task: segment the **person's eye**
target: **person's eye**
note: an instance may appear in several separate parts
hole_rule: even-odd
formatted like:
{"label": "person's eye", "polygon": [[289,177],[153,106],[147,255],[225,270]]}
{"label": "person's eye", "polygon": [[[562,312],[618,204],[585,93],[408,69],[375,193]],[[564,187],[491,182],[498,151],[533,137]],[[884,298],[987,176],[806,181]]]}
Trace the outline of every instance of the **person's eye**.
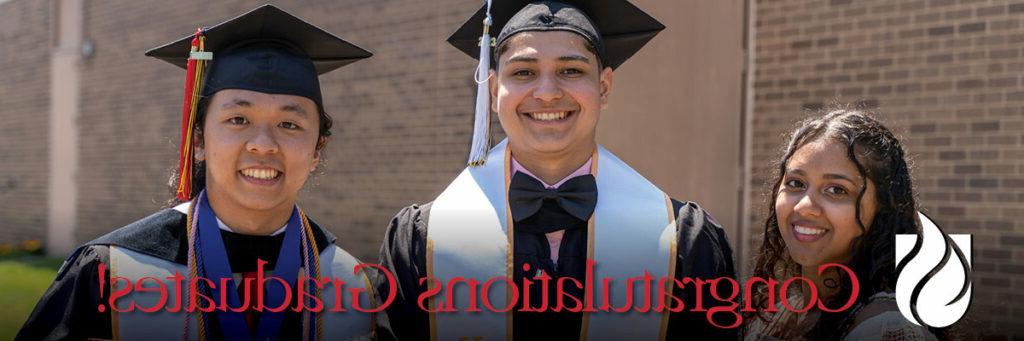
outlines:
{"label": "person's eye", "polygon": [[798,190],[803,189],[805,185],[802,181],[795,179],[790,179],[786,181],[785,180],[784,185],[785,189],[794,190]]}
{"label": "person's eye", "polygon": [[292,122],[283,122],[279,124],[280,127],[291,130],[296,130],[300,129],[300,126]]}
{"label": "person's eye", "polygon": [[512,76],[519,77],[528,77],[532,75],[533,73],[532,71],[523,69],[519,69],[521,70],[515,70],[512,74]]}
{"label": "person's eye", "polygon": [[849,193],[846,189],[840,186],[830,186],[825,189],[826,193],[839,196],[845,195]]}
{"label": "person's eye", "polygon": [[564,70],[563,69],[562,73],[568,75],[579,75],[584,73],[581,69],[575,68],[568,68]]}
{"label": "person's eye", "polygon": [[243,125],[248,123],[248,121],[246,118],[239,116],[235,116],[228,119],[227,122],[231,124],[239,125]]}

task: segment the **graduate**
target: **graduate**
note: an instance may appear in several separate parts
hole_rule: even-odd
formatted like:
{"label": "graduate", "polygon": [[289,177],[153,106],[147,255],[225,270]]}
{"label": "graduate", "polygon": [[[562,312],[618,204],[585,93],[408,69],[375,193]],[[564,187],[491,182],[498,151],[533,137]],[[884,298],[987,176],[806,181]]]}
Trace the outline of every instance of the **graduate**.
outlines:
{"label": "graduate", "polygon": [[[145,53],[187,69],[179,170],[171,180],[179,203],[78,247],[68,258],[17,336],[18,340],[108,339],[265,340],[269,339],[314,340],[373,338],[372,314],[354,310],[356,303],[364,308],[373,306],[368,277],[354,272],[360,262],[333,244],[336,238],[304,214],[296,202],[299,190],[317,167],[330,135],[331,119],[324,109],[318,76],[372,54],[269,4]],[[279,278],[286,286],[270,280],[260,291],[256,289],[259,276]],[[340,285],[345,285],[343,307],[334,307]],[[300,278],[338,278],[319,286]],[[318,299],[324,307],[318,312],[297,307],[311,307]],[[357,303],[352,300],[351,289],[362,290]],[[224,304],[228,309],[201,309]],[[331,310],[337,308],[347,308],[344,313]],[[118,296],[112,307],[110,296]],[[267,308],[257,310],[258,301]]]}
{"label": "graduate", "polygon": [[[448,39],[451,44],[480,61],[475,79],[479,83],[474,134],[468,166],[433,202],[403,208],[391,222],[381,249],[381,265],[395,275],[395,284],[378,275],[375,282],[380,300],[396,285],[394,300],[378,320],[378,336],[402,340],[589,339],[638,340],[677,339],[689,336],[736,338],[735,329],[715,328],[704,312],[690,312],[698,296],[704,295],[703,310],[717,305],[706,286],[699,292],[692,286],[672,286],[671,293],[686,302],[686,311],[641,312],[645,297],[633,290],[633,308],[625,312],[602,311],[598,300],[593,311],[579,310],[581,303],[610,296],[614,307],[627,306],[625,279],[649,274],[654,278],[735,278],[733,255],[724,231],[710,215],[694,203],[675,201],[595,141],[597,122],[610,97],[614,70],[665,27],[626,0],[592,1],[490,1]],[[489,149],[489,111],[495,111],[508,138]],[[615,279],[610,287],[581,287],[590,276]],[[645,287],[657,293],[657,282]],[[716,292],[728,298],[728,289]],[[735,321],[717,321],[725,327]],[[565,306],[554,308],[560,298]]]}

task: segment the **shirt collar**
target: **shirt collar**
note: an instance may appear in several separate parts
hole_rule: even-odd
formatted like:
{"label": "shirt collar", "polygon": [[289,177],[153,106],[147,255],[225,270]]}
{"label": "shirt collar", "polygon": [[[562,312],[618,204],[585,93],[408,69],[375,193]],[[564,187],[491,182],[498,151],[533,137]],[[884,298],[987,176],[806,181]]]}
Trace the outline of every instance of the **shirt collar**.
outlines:
{"label": "shirt collar", "polygon": [[[184,202],[174,207],[174,210],[181,212],[181,213],[188,214],[188,210],[190,206],[190,202]],[[215,218],[220,229],[229,232],[238,233],[225,224],[215,215]],[[270,235],[275,236],[285,231],[287,226],[287,223],[279,229]]]}
{"label": "shirt collar", "polygon": [[590,174],[590,170],[592,161],[592,158],[589,159],[578,169],[562,179],[553,185],[549,185],[525,168],[512,156],[512,175],[516,172],[521,172],[539,181],[547,188],[556,188],[558,187],[570,179],[583,175]]}

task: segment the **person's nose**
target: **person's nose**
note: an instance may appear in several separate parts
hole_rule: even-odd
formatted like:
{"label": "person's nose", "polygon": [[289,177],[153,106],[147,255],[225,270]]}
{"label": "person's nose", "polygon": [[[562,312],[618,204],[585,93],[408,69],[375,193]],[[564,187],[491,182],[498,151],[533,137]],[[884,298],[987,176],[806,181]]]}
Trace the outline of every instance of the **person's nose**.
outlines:
{"label": "person's nose", "polygon": [[810,191],[805,191],[794,207],[794,211],[798,213],[799,215],[807,217],[817,217],[821,215],[821,207],[817,204],[817,200],[814,196]]}
{"label": "person's nose", "polygon": [[546,103],[554,102],[562,98],[563,92],[557,79],[553,76],[542,76],[537,80],[538,84],[533,93],[534,98]]}
{"label": "person's nose", "polygon": [[253,136],[247,141],[246,148],[249,152],[260,154],[271,154],[275,153],[280,149],[272,130],[274,127],[262,126],[257,128]]}

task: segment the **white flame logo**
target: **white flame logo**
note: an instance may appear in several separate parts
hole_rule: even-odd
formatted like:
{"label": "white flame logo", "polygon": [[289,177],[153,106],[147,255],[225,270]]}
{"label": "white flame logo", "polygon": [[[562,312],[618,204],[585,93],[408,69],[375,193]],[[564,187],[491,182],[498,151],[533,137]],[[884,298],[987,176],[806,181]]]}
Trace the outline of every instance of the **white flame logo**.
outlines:
{"label": "white flame logo", "polygon": [[939,328],[949,326],[963,317],[971,301],[971,235],[967,234],[946,235],[936,224],[923,213],[919,213],[922,230],[921,235],[909,234],[897,234],[895,246],[898,278],[896,285],[896,302],[901,313],[910,321],[919,325]]}

